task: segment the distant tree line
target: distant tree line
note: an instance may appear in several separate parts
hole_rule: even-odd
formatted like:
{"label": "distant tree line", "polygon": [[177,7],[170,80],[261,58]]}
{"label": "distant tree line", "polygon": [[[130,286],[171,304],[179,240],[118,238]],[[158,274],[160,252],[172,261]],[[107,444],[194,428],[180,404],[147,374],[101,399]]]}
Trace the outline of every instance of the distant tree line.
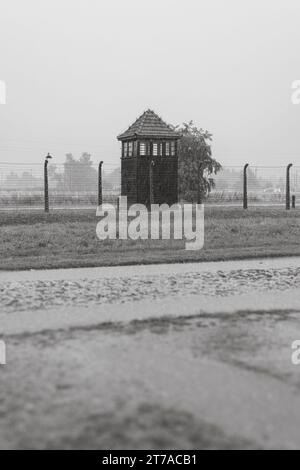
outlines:
{"label": "distant tree line", "polygon": [[[239,170],[229,169],[223,168],[219,174],[215,176],[215,186],[217,191],[221,191],[242,192],[243,188],[243,170]],[[247,177],[248,191],[256,192],[265,190],[270,189],[279,189],[284,192],[285,185],[285,181],[284,177],[279,178],[275,178],[270,175],[269,177],[264,176],[259,177],[254,169],[248,168],[247,173]]]}
{"label": "distant tree line", "polygon": [[[89,153],[85,152],[77,159],[70,153],[66,154],[65,161],[63,165],[63,172],[56,164],[50,164],[48,168],[48,172],[50,188],[60,191],[75,192],[88,192],[97,190],[98,178],[98,168],[93,164],[92,157]],[[20,174],[13,172],[6,175],[2,180],[1,185],[1,189],[18,191],[43,190],[44,181],[42,173],[37,175],[35,171],[25,171]],[[118,168],[109,173],[103,172],[103,190],[107,191],[117,189],[120,185],[120,168]]]}
{"label": "distant tree line", "polygon": [[[179,145],[179,200],[193,201],[204,200],[214,188],[219,191],[241,192],[243,187],[243,170],[222,168],[221,164],[212,157],[211,144],[212,137],[209,132],[197,128],[192,121],[175,129],[180,131],[182,135]],[[77,192],[90,192],[97,191],[98,169],[93,163],[91,154],[84,152],[79,158],[75,158],[71,153],[67,154],[62,168],[54,164],[50,164],[48,169],[50,188],[58,191]],[[43,190],[44,181],[43,174],[40,168],[38,175],[36,171],[11,172],[1,178],[1,190],[22,191]],[[272,188],[284,190],[285,184],[284,177],[275,180],[271,175],[262,177],[258,177],[255,171],[249,167],[248,172],[248,191],[262,191]],[[121,170],[119,167],[110,172],[103,172],[103,191],[120,191]]]}

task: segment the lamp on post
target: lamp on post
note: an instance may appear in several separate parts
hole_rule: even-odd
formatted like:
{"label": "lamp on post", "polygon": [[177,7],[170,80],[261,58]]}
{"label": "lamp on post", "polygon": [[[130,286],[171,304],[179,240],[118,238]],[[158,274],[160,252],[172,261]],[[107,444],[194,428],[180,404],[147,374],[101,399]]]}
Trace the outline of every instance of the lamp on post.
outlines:
{"label": "lamp on post", "polygon": [[49,211],[49,194],[48,175],[48,164],[50,159],[52,159],[52,157],[48,152],[48,154],[45,159],[44,166],[44,194],[45,212],[48,213]]}

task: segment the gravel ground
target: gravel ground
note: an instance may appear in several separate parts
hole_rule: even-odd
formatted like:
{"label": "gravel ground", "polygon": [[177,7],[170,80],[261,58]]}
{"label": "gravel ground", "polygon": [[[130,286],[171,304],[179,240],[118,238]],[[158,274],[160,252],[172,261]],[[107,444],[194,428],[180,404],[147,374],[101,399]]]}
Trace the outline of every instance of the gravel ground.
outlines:
{"label": "gravel ground", "polygon": [[[148,269],[136,267],[132,268],[106,268],[78,269],[80,276],[72,270],[57,270],[49,279],[43,270],[35,272],[15,274],[16,279],[19,275],[19,280],[8,280],[5,273],[0,276],[0,311],[6,312],[25,311],[64,306],[93,305],[99,305],[105,303],[120,303],[146,299],[157,299],[169,296],[184,296],[193,295],[220,296],[224,297],[235,294],[242,294],[253,291],[259,292],[280,291],[300,287],[300,269],[298,265],[286,266],[286,261],[278,260],[278,267],[274,267],[274,262],[253,262],[211,263],[212,267],[206,263],[195,265],[190,269],[186,266],[170,265],[162,269],[158,266],[149,266]],[[74,274],[74,278],[70,275],[68,280],[64,277],[69,271]],[[110,275],[106,274],[105,270],[110,271]]]}
{"label": "gravel ground", "polygon": [[1,307],[0,319],[7,348],[7,366],[0,366],[0,448],[33,448],[158,449],[174,448],[191,449],[214,448],[300,448],[300,369],[291,364],[291,342],[300,338],[300,299],[298,259],[243,263],[217,263],[198,265],[123,268],[29,273],[8,273],[0,275]]}

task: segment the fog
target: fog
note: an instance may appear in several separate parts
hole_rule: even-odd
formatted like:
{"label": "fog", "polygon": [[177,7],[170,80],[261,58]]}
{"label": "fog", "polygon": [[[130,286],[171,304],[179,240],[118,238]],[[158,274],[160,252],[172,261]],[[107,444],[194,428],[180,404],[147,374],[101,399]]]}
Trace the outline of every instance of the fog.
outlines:
{"label": "fog", "polygon": [[120,156],[119,147],[116,136],[123,131],[146,109],[151,108],[173,125],[192,120],[199,126],[211,131],[214,136],[213,148],[214,156],[226,165],[238,165],[246,162],[264,165],[283,165],[291,161],[295,163],[300,152],[300,107],[291,103],[292,82],[300,78],[299,54],[300,34],[300,3],[296,0],[246,0],[242,2],[237,0],[185,0],[111,0],[107,1],[93,0],[0,0],[0,80],[6,81],[7,103],[0,106],[0,161],[39,163],[49,151],[57,163],[63,163],[66,152],[73,152],[76,157],[86,150],[91,153],[95,161],[103,160],[107,163],[118,164]]}

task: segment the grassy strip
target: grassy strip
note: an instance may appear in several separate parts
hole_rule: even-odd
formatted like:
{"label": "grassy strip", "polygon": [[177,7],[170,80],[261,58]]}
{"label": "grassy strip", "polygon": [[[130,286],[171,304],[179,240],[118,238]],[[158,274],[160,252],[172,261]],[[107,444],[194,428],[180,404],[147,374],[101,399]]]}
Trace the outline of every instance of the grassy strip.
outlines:
{"label": "grassy strip", "polygon": [[94,211],[58,211],[48,214],[39,211],[27,212],[0,212],[0,270],[39,269],[63,267],[104,266],[149,263],[160,263],[191,262],[251,258],[266,256],[270,257],[300,255],[300,211],[286,211],[280,208],[253,208],[246,211],[237,208],[223,207],[205,208],[205,245],[202,251],[187,252],[182,241],[150,240],[140,241],[98,240],[95,231],[98,220]]}

